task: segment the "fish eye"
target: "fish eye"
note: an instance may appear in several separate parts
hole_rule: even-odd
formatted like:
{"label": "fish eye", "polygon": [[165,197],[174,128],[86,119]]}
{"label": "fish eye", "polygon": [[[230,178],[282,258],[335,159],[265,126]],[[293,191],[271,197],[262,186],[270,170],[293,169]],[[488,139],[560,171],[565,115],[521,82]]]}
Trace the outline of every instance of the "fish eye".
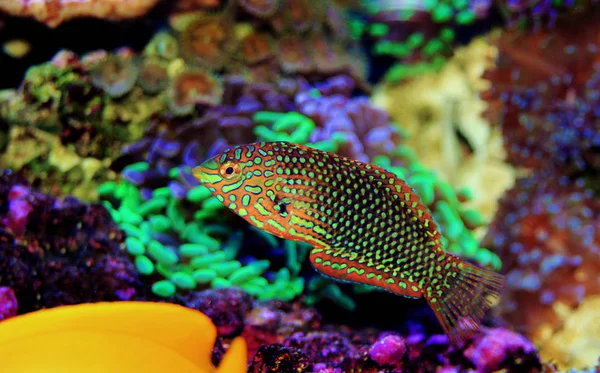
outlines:
{"label": "fish eye", "polygon": [[219,171],[222,177],[228,180],[234,179],[240,175],[241,175],[241,169],[239,163],[227,162],[223,164],[222,164]]}

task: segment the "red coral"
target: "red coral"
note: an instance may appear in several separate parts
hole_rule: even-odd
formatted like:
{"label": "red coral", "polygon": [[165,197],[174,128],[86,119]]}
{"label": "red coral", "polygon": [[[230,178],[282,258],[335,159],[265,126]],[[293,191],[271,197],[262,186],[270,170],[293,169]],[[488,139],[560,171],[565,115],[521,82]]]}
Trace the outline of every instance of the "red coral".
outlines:
{"label": "red coral", "polygon": [[600,280],[597,275],[600,270],[600,201],[594,193],[586,188],[583,180],[573,181],[566,177],[548,172],[540,172],[531,177],[517,180],[515,185],[502,199],[497,213],[482,244],[492,250],[500,256],[507,279],[507,285],[501,299],[500,309],[506,318],[521,331],[537,337],[544,327],[556,330],[560,325],[560,321],[552,306],[558,301],[573,308],[586,296],[600,293]]}
{"label": "red coral", "polygon": [[600,114],[597,109],[600,103],[600,11],[594,10],[584,16],[562,19],[554,29],[527,34],[516,30],[503,32],[495,42],[500,50],[496,68],[486,72],[486,76],[491,82],[491,90],[484,95],[490,105],[487,114],[492,123],[501,125],[509,161],[519,166],[538,168],[551,166],[568,167],[571,172],[600,169]]}

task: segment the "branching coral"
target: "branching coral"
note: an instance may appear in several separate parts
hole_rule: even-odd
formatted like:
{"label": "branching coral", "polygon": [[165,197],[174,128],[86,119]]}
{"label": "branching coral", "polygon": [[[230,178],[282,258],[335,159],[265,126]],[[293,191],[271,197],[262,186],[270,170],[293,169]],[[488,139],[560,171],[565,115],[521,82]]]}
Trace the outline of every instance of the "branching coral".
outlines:
{"label": "branching coral", "polygon": [[13,289],[18,300],[20,314],[43,308],[85,302],[144,299],[144,286],[123,247],[123,233],[113,221],[107,211],[101,205],[86,205],[71,197],[59,200],[30,189],[24,178],[5,172],[0,177],[0,283]]}
{"label": "branching coral", "polygon": [[503,262],[503,271],[507,277],[507,284],[499,307],[506,318],[519,330],[525,332],[538,342],[546,341],[562,326],[564,314],[561,309],[569,310],[576,307],[584,298],[600,293],[600,281],[597,275],[600,262],[600,201],[581,179],[573,180],[552,172],[537,172],[533,176],[517,180],[516,184],[502,199],[500,208],[483,243],[500,255]]}
{"label": "branching coral", "polygon": [[553,29],[532,34],[522,33],[516,30],[503,32],[495,40],[499,50],[497,66],[485,74],[492,83],[486,98],[490,105],[488,116],[493,124],[501,124],[509,161],[519,166],[533,168],[559,167],[570,173],[600,170],[600,125],[597,108],[600,103],[600,75],[598,54],[600,29],[600,12],[596,9],[584,15],[561,19]]}
{"label": "branching coral", "polygon": [[480,98],[480,93],[489,87],[489,83],[481,78],[483,71],[491,66],[496,53],[495,48],[486,43],[485,39],[475,39],[466,47],[457,48],[454,55],[439,73],[431,73],[411,80],[402,85],[382,84],[376,88],[373,98],[373,102],[387,111],[402,130],[408,135],[404,143],[415,152],[420,162],[434,170],[442,178],[458,189],[468,189],[472,191],[472,199],[465,205],[480,212],[486,220],[490,220],[497,208],[497,200],[513,183],[515,176],[513,168],[504,160],[505,156],[501,134],[499,128],[490,126],[481,115],[487,105]]}
{"label": "branching coral", "polygon": [[51,27],[56,27],[65,21],[73,18],[86,17],[92,17],[110,20],[120,20],[142,16],[155,6],[158,0],[128,0],[124,1],[104,0],[86,0],[82,1],[60,0],[41,1],[31,0],[8,0],[0,2],[0,11],[16,16],[25,17],[32,17],[39,21],[44,23]]}

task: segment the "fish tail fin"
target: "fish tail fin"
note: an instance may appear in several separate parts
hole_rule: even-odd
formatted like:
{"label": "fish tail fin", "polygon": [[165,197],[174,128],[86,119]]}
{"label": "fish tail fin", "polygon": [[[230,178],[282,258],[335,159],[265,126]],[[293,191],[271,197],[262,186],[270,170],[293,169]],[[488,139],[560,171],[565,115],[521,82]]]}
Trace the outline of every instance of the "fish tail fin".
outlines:
{"label": "fish tail fin", "polygon": [[490,270],[480,268],[446,253],[448,257],[444,264],[451,264],[446,273],[443,287],[436,293],[428,294],[426,298],[443,328],[453,344],[458,345],[471,338],[478,329],[483,316],[499,297],[504,281],[504,276]]}

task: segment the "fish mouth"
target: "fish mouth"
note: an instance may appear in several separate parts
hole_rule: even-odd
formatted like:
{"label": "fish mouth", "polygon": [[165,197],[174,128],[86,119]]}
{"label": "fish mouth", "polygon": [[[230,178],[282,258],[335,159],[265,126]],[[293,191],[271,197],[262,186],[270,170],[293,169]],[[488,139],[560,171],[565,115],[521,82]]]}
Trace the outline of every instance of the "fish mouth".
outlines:
{"label": "fish mouth", "polygon": [[221,180],[218,169],[219,169],[219,163],[214,159],[209,159],[200,165],[192,169],[192,174],[200,183],[205,184],[212,184]]}

